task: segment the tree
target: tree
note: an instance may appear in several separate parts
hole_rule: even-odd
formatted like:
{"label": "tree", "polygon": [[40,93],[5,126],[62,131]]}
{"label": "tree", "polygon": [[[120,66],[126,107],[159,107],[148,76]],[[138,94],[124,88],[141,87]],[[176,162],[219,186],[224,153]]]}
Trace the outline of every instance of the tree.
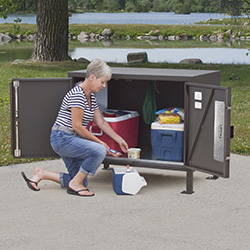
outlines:
{"label": "tree", "polygon": [[15,12],[16,10],[20,8],[21,4],[20,5],[20,1],[16,0],[0,0],[0,17],[2,17],[6,19],[8,14],[11,13]]}
{"label": "tree", "polygon": [[241,15],[242,10],[243,2],[242,0],[222,0],[222,7],[226,7],[225,8],[229,13],[230,14],[235,17]]}
{"label": "tree", "polygon": [[[68,55],[68,29],[69,25],[68,18],[68,0],[37,0],[37,29],[36,34],[35,45],[33,53],[31,59],[39,61],[58,61],[69,60],[70,58]],[[0,16],[6,18],[8,14],[16,11],[22,7],[23,1],[15,0],[0,0]]]}
{"label": "tree", "polygon": [[68,16],[68,0],[37,0],[37,28],[35,42],[35,47],[31,59],[39,61],[58,61],[69,60],[70,58],[68,55],[68,29],[69,25]]}

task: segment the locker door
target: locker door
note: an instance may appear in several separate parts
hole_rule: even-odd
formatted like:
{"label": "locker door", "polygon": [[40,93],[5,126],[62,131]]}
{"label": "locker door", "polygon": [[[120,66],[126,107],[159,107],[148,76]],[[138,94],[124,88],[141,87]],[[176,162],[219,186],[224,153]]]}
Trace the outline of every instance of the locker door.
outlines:
{"label": "locker door", "polygon": [[184,150],[184,165],[188,168],[208,173],[225,178],[229,177],[230,136],[230,124],[231,102],[231,89],[224,87],[191,83],[185,83],[185,114],[184,139],[185,143]]}
{"label": "locker door", "polygon": [[24,158],[37,157],[55,157],[57,156],[50,145],[50,136],[51,128],[55,120],[64,96],[72,87],[72,78],[36,78],[34,79],[13,79],[10,86],[11,104],[11,138],[12,154],[16,157]]}

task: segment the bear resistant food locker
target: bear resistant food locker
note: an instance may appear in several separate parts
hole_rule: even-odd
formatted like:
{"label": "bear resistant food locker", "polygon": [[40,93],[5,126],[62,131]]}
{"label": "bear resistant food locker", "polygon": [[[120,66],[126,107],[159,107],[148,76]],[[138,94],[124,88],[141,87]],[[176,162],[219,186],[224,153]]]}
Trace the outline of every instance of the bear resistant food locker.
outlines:
{"label": "bear resistant food locker", "polygon": [[[141,149],[140,159],[132,159],[125,157],[117,157],[107,156],[104,161],[104,168],[108,169],[110,165],[129,165],[138,167],[162,169],[186,172],[186,188],[182,193],[193,194],[193,171],[200,171],[213,175],[208,178],[215,179],[219,177],[229,178],[230,150],[230,139],[233,133],[233,129],[230,125],[231,101],[231,93],[230,88],[220,86],[220,71],[139,68],[112,67],[112,77],[106,87],[96,94],[101,111],[105,109],[126,110],[136,111],[140,114],[139,122],[138,143],[137,147]],[[58,157],[50,146],[50,133],[64,96],[77,82],[82,81],[85,77],[86,70],[68,72],[68,78],[45,78],[23,79],[13,79],[10,85],[11,107],[11,150],[14,157],[21,158],[33,158]],[[142,108],[148,88],[152,82],[157,91],[155,95],[158,110],[169,107],[184,107],[185,114],[184,131],[183,162],[177,162],[152,159],[151,132],[151,126],[143,122]]]}

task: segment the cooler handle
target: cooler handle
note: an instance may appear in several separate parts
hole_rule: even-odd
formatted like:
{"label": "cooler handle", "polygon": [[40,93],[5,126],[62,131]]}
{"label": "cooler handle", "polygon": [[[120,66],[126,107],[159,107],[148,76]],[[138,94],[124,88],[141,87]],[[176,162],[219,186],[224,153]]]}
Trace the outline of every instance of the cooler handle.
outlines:
{"label": "cooler handle", "polygon": [[177,133],[175,132],[166,131],[162,130],[163,131],[158,131],[158,136],[160,141],[161,139],[161,137],[164,136],[168,136],[172,137],[173,141],[176,141],[176,137]]}
{"label": "cooler handle", "polygon": [[89,130],[93,135],[98,136],[102,136],[103,135],[103,131],[101,130],[100,129],[100,133],[96,133],[92,132],[92,125],[91,127],[90,125]]}

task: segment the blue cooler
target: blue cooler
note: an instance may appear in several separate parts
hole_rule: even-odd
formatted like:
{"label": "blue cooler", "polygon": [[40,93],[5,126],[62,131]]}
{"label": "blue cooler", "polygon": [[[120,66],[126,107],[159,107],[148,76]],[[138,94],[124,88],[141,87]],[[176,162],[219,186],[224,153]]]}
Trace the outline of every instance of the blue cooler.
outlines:
{"label": "blue cooler", "polygon": [[183,162],[184,132],[184,123],[178,124],[160,124],[159,122],[155,122],[151,124],[151,140],[153,159],[163,160],[170,161]]}

